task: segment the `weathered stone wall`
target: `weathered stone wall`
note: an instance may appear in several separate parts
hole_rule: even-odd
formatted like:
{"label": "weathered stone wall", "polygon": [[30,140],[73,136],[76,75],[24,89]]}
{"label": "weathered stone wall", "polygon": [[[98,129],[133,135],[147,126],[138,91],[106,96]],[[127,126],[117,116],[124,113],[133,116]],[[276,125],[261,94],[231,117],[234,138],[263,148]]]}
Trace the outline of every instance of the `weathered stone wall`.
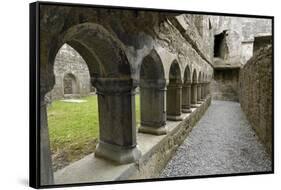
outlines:
{"label": "weathered stone wall", "polygon": [[64,83],[65,80],[69,74],[74,78],[76,84],[73,87],[73,95],[76,96],[84,96],[89,95],[91,87],[90,83],[90,79],[89,70],[87,65],[81,56],[73,48],[66,44],[64,44],[58,52],[55,61],[54,65],[55,83],[53,90],[48,95],[51,100],[64,98],[65,96],[65,88],[71,88]]}
{"label": "weathered stone wall", "polygon": [[239,98],[241,106],[247,117],[252,126],[256,132],[260,139],[265,145],[267,149],[270,154],[272,153],[272,133],[273,123],[272,119],[273,115],[272,110],[272,100],[273,96],[272,87],[273,89],[272,82],[272,71],[272,47],[268,46],[259,50],[244,66],[240,71],[240,89]]}
{"label": "weathered stone wall", "polygon": [[215,69],[214,73],[214,77],[211,82],[212,96],[213,99],[221,100],[234,101],[238,101],[238,90],[239,72],[239,68],[235,68],[237,69],[231,69],[217,70]]}
{"label": "weathered stone wall", "polygon": [[214,28],[214,35],[219,34],[226,30],[226,40],[228,51],[229,53],[225,60],[227,62],[231,64],[235,64],[240,63],[244,64],[252,57],[253,53],[253,45],[254,37],[256,36],[271,35],[272,31],[271,30],[271,23],[272,25],[271,19],[249,18],[239,17],[217,16],[211,16],[210,18],[212,21]]}
{"label": "weathered stone wall", "polygon": [[239,69],[248,60],[253,56],[254,42],[254,38],[257,36],[263,36],[266,34],[271,34],[271,19],[264,19],[248,18],[238,17],[216,16],[211,16],[210,18],[212,21],[214,29],[214,35],[223,35],[225,39],[221,40],[223,41],[222,48],[225,50],[219,50],[223,52],[224,57],[215,57],[213,62],[214,68],[214,76],[211,82],[211,94],[214,99],[225,100],[238,101],[238,88]]}

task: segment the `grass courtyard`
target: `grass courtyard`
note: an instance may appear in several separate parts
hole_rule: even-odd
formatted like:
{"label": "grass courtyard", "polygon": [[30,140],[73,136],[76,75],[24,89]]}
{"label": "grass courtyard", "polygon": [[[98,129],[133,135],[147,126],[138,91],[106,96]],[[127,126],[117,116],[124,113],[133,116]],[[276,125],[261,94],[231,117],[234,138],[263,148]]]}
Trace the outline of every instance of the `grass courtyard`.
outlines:
{"label": "grass courtyard", "polygon": [[[99,134],[98,107],[97,96],[89,96],[80,99],[85,100],[87,102],[77,103],[63,102],[59,100],[53,101],[51,105],[48,108],[48,125],[50,137],[50,143],[52,154],[53,164],[54,170],[60,169],[68,164],[81,158],[88,154],[94,152],[97,141]],[[140,104],[139,97],[137,94],[136,99],[136,115],[137,125],[140,121]]]}

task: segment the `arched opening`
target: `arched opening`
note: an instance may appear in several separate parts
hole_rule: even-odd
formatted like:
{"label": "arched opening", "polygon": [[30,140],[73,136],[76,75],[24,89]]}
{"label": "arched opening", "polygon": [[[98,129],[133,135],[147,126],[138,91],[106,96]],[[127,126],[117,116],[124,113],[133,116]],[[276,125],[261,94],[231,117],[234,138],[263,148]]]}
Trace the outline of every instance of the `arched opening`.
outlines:
{"label": "arched opening", "polygon": [[65,43],[61,47],[55,56],[54,65],[53,67],[55,79],[55,83],[52,90],[45,97],[51,102],[47,108],[47,117],[50,141],[50,146],[52,161],[53,171],[60,169],[81,158],[95,151],[95,146],[96,146],[99,134],[98,112],[97,97],[90,94],[90,85],[91,87],[90,79],[89,68],[81,55],[71,46]]}
{"label": "arched opening", "polygon": [[194,70],[192,76],[191,92],[191,107],[197,107],[197,104],[196,106],[197,102],[197,73],[195,69]]}
{"label": "arched opening", "polygon": [[141,119],[141,126],[139,129],[140,132],[148,133],[158,135],[166,134],[166,127],[165,129],[166,119],[165,97],[166,91],[166,82],[164,76],[164,70],[162,62],[159,56],[155,50],[152,50],[149,55],[148,55],[143,59],[140,70],[140,97]]}
{"label": "arched opening", "polygon": [[97,91],[98,97],[99,125],[99,142],[95,152],[95,156],[114,161],[118,163],[128,163],[136,161],[140,157],[141,153],[137,148],[136,135],[135,104],[135,97],[134,88],[136,87],[131,77],[131,68],[123,47],[120,42],[116,39],[104,28],[100,25],[89,23],[83,23],[70,28],[66,34],[64,39],[76,49],[85,59],[90,71],[91,81]]}
{"label": "arched opening", "polygon": [[227,35],[227,30],[224,30],[223,32],[214,36],[214,57],[217,58],[223,59],[223,60],[227,58],[229,52],[226,40],[226,38],[228,34]]}
{"label": "arched opening", "polygon": [[75,161],[80,159],[94,151],[97,143],[99,129],[98,120],[98,116],[97,97],[90,94],[90,85],[91,87],[90,79],[89,68],[81,55],[73,48],[69,45],[65,43],[59,49],[59,50],[55,56],[53,69],[54,71],[55,83],[52,90],[45,96],[49,103],[47,107],[47,117],[50,141],[50,146],[52,161],[52,167],[53,171],[60,169]]}
{"label": "arched opening", "polygon": [[167,87],[167,119],[172,120],[178,121],[183,119],[181,115],[182,97],[182,86],[181,71],[178,63],[176,60],[172,62],[169,72],[169,84]]}
{"label": "arched opening", "polygon": [[189,66],[187,65],[185,69],[184,76],[184,81],[182,89],[182,112],[186,113],[190,113],[191,111],[190,107],[191,105],[191,75],[190,77],[191,73]]}
{"label": "arched opening", "polygon": [[[109,32],[99,25],[91,23],[82,23],[74,26],[67,30],[61,38],[62,40],[48,50],[42,49],[42,52],[46,52],[47,59],[43,59],[41,69],[48,68],[53,68],[55,57],[59,49],[63,44],[67,43],[81,55],[85,61],[88,67],[90,75],[90,80],[97,90],[98,98],[98,121],[91,121],[99,123],[99,139],[97,147],[94,155],[100,157],[120,163],[128,163],[136,161],[140,157],[141,153],[136,146],[135,105],[134,89],[135,85],[131,77],[131,68],[122,46],[119,41],[114,38]],[[42,181],[50,181],[47,183],[52,183],[52,171],[50,162],[51,158],[49,145],[49,141],[47,115],[47,109],[43,100],[41,103],[41,128],[41,147],[41,168],[44,172],[49,171],[42,177]],[[45,69],[43,74],[41,75],[41,79],[46,79],[41,84],[41,96],[45,96],[47,89],[51,89],[54,83],[54,69]],[[83,146],[93,146],[90,143]],[[68,120],[64,117],[63,122]]]}

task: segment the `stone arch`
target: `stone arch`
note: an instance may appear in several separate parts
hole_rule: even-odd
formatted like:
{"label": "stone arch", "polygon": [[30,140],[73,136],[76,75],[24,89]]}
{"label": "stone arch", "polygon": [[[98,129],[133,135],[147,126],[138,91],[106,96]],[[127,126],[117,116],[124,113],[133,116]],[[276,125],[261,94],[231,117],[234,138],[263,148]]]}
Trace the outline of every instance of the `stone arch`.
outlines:
{"label": "stone arch", "polygon": [[78,95],[80,91],[79,86],[78,77],[71,73],[66,73],[63,78],[63,86],[64,96],[70,95],[70,96],[74,95]]}
{"label": "stone arch", "polygon": [[[96,87],[98,98],[99,124],[99,142],[95,152],[95,156],[101,157],[121,164],[134,162],[140,157],[141,153],[137,148],[136,135],[135,106],[135,96],[134,92],[135,84],[131,77],[131,68],[123,47],[122,43],[107,31],[103,26],[93,23],[85,23],[72,26],[62,35],[62,40],[58,44],[68,44],[82,56],[88,66],[92,84]],[[57,48],[50,49],[49,62],[53,66],[56,53],[57,53],[60,47],[59,45],[53,45]]]}
{"label": "stone arch", "polygon": [[184,73],[184,83],[188,83],[189,82],[190,84],[191,80],[191,70],[189,66],[190,65],[186,65],[186,67]]}
{"label": "stone arch", "polygon": [[122,43],[111,34],[102,26],[98,24],[92,23],[84,23],[73,26],[67,30],[63,37],[62,44],[66,43],[73,47],[85,60],[89,68],[90,74],[91,77],[102,78],[131,78],[131,68],[123,47]]}
{"label": "stone arch", "polygon": [[150,53],[146,56],[144,57],[140,67],[140,80],[152,80],[165,79],[164,73],[164,69],[162,61],[155,49],[152,49]]}
{"label": "stone arch", "polygon": [[157,135],[167,134],[165,126],[166,122],[165,94],[166,88],[166,83],[164,69],[163,64],[157,52],[153,48],[148,55],[143,58],[140,68],[140,93],[141,115],[141,126],[139,129],[140,132],[149,133]]}
{"label": "stone arch", "polygon": [[170,66],[169,75],[169,84],[167,87],[167,119],[172,120],[181,120],[183,119],[181,115],[182,97],[182,85],[181,72],[179,64],[175,59]]}
{"label": "stone arch", "polygon": [[198,82],[197,79],[197,73],[196,69],[194,69],[192,75],[192,83],[197,83]]}
{"label": "stone arch", "polygon": [[186,65],[186,67],[184,71],[184,82],[182,88],[182,112],[185,113],[190,113],[191,111],[190,107],[191,97],[191,71],[189,65]]}
{"label": "stone arch", "polygon": [[180,84],[182,83],[181,70],[179,64],[177,60],[174,60],[171,65],[169,71],[169,84]]}

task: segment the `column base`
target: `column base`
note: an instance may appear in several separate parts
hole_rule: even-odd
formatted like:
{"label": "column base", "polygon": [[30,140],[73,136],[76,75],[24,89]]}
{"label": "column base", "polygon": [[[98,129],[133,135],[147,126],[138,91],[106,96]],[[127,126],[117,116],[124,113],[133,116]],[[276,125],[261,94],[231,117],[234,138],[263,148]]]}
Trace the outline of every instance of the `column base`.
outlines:
{"label": "column base", "polygon": [[185,113],[191,113],[192,112],[191,109],[183,108],[182,107],[182,112]]}
{"label": "column base", "polygon": [[191,104],[191,106],[190,104],[191,108],[198,108],[200,106],[197,104]]}
{"label": "column base", "polygon": [[172,115],[167,115],[167,120],[176,121],[182,121],[183,120],[183,116],[181,115],[176,115],[178,116]]}
{"label": "column base", "polygon": [[136,161],[141,157],[141,153],[137,146],[132,148],[122,147],[103,142],[100,141],[97,146],[96,149],[95,153],[95,157],[98,157],[113,161],[119,164],[125,164],[132,163]]}
{"label": "column base", "polygon": [[138,130],[138,132],[143,133],[151,134],[156,135],[163,135],[167,134],[167,128],[165,126],[159,127],[154,127],[144,126],[140,126]]}

